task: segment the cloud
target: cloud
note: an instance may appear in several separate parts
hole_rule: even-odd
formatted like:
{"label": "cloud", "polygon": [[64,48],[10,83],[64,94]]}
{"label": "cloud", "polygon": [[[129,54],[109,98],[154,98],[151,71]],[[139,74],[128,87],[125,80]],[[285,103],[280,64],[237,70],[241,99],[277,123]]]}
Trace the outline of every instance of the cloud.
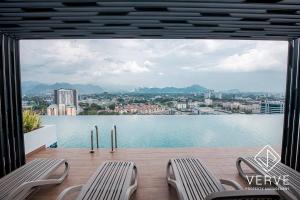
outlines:
{"label": "cloud", "polygon": [[198,71],[219,72],[244,72],[267,71],[285,71],[287,54],[287,44],[282,42],[263,42],[253,42],[251,46],[247,48],[246,47],[242,48],[241,47],[237,48],[235,52],[227,56],[222,56],[218,58],[211,62],[206,62],[199,65],[199,64],[188,66],[184,66],[180,67],[180,69],[194,72]]}
{"label": "cloud", "polygon": [[[80,40],[54,40],[32,41],[21,41],[21,59],[22,69],[26,74],[28,73],[35,74],[36,72],[43,73],[48,75],[53,74],[65,75],[65,79],[73,79],[79,75],[83,75],[97,77],[109,74],[136,74],[149,72],[154,63],[140,56],[134,56],[134,52],[125,52],[129,49],[138,46],[138,42],[127,41],[119,44],[114,41]],[[82,77],[78,81],[88,82],[89,81],[88,77]],[[123,48],[119,48],[116,46],[122,46]],[[112,45],[111,49],[108,45]]]}
{"label": "cloud", "polygon": [[146,67],[150,67],[154,65],[154,63],[148,60],[147,59],[144,63],[145,68]]}
{"label": "cloud", "polygon": [[108,73],[111,72],[112,74],[129,73],[137,74],[139,73],[148,72],[149,70],[149,69],[145,63],[143,65],[139,65],[136,61],[131,61],[123,62],[119,61],[121,62],[111,62],[111,63],[107,69],[112,71],[107,71]]}
{"label": "cloud", "polygon": [[213,77],[209,77],[208,75],[216,72],[221,73],[232,73],[236,74],[250,72],[278,72],[283,73],[286,69],[287,42],[270,41],[206,40],[170,40],[114,39],[105,39],[101,40],[21,40],[21,58],[22,80],[36,81],[50,83],[63,81],[73,83],[90,83],[102,85],[108,85],[113,84],[139,86],[166,86],[170,85],[185,86],[191,84],[202,84],[202,82],[212,84]]}
{"label": "cloud", "polygon": [[250,49],[245,52],[241,53],[237,53],[233,55],[227,57],[221,61],[217,64],[216,69],[227,71],[239,72],[240,71],[245,72],[258,71],[275,70],[282,71],[285,69],[282,67],[286,65],[286,59],[282,59],[287,55],[287,48],[282,48],[285,47],[281,44],[270,42],[265,43],[258,43],[254,48]]}

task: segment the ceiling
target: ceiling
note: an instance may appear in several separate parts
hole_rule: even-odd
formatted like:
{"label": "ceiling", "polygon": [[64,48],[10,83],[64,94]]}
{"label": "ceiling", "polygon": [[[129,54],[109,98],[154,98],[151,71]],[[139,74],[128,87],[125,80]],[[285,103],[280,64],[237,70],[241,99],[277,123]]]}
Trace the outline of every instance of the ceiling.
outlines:
{"label": "ceiling", "polygon": [[288,40],[300,37],[300,0],[198,0],[182,1],[154,0],[150,1],[136,0],[119,1],[73,0],[2,0],[0,3],[0,31],[14,36],[20,39],[41,39],[64,38],[179,38],[244,39],[283,40]]}

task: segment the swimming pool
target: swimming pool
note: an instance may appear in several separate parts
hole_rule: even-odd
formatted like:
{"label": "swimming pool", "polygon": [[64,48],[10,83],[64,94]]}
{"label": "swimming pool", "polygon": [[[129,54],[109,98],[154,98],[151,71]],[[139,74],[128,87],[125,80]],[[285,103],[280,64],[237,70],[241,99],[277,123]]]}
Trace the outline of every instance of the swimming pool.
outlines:
{"label": "swimming pool", "polygon": [[90,147],[90,131],[93,129],[94,125],[98,125],[100,132],[100,147],[106,148],[110,147],[110,131],[113,125],[116,124],[118,135],[118,146],[126,148],[177,147],[249,147],[260,146],[268,144],[273,145],[280,145],[282,137],[283,115],[251,115],[234,114],[230,115],[126,115],[96,116],[42,116],[42,124],[55,124],[57,127],[58,147]]}

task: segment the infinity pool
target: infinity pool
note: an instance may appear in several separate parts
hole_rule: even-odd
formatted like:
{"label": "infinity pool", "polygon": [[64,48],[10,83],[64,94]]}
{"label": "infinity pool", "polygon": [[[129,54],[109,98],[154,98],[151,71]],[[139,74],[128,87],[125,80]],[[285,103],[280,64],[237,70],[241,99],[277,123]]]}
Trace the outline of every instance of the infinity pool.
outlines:
{"label": "infinity pool", "polygon": [[273,145],[280,145],[282,136],[283,115],[247,115],[233,114],[231,115],[151,115],[138,115],[92,116],[78,116],[74,117],[64,116],[46,116],[42,117],[42,124],[55,124],[57,127],[58,147],[90,147],[90,131],[93,129],[94,125],[98,125],[100,132],[100,147],[110,147],[110,131],[114,123],[117,125],[118,139],[118,143],[119,147],[133,148],[136,147],[140,148],[157,147],[247,147],[260,146],[268,144]]}

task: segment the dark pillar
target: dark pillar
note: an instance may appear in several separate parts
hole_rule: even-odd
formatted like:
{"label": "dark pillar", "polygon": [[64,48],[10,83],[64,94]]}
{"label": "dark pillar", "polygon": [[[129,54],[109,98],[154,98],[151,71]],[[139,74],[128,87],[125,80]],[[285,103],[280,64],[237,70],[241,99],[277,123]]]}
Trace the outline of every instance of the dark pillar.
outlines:
{"label": "dark pillar", "polygon": [[21,94],[20,72],[19,51],[19,41],[14,38],[4,34],[1,34],[0,47],[0,53],[1,51],[0,60],[0,170],[0,177],[5,175],[24,164],[25,162],[24,137],[23,138],[22,121]]}
{"label": "dark pillar", "polygon": [[298,171],[300,171],[300,148],[299,125],[299,120],[300,98],[300,56],[299,49],[300,43],[299,45],[300,39],[289,41],[288,60],[287,78],[286,91],[285,109],[284,124],[283,136],[282,147],[282,162],[285,164]]}

